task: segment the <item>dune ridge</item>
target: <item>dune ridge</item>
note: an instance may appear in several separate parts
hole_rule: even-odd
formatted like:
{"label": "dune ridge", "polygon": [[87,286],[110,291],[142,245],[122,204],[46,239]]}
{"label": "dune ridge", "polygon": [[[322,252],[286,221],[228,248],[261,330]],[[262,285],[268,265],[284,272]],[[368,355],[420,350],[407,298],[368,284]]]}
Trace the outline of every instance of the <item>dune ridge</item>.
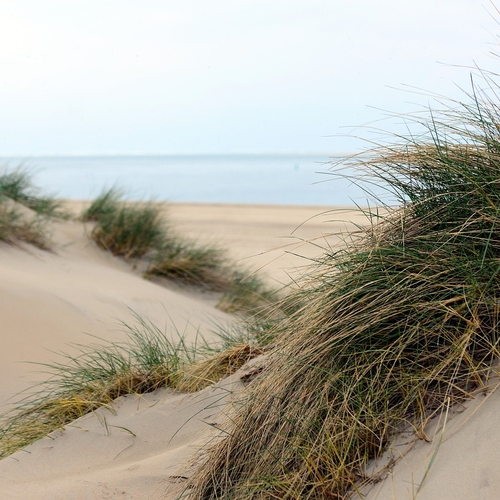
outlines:
{"label": "dune ridge", "polygon": [[[82,223],[67,221],[52,223],[53,253],[28,246],[16,247],[0,244],[0,301],[4,347],[0,353],[0,404],[7,409],[13,402],[10,398],[45,376],[36,373],[37,367],[20,361],[51,362],[56,356],[53,351],[71,350],[67,343],[89,341],[88,334],[111,340],[121,340],[124,334],[119,321],[132,321],[132,311],[175,335],[176,327],[193,339],[200,333],[210,338],[214,322],[231,324],[232,316],[215,309],[213,300],[184,290],[169,289],[143,279],[131,265],[100,250],[88,239]],[[164,388],[149,394],[124,396],[115,401],[110,409],[102,408],[81,418],[0,462],[0,487],[2,499],[38,498],[42,500],[111,498],[148,499],[174,499],[181,495],[187,480],[203,457],[202,449],[220,434],[218,430],[224,423],[226,405],[243,390],[242,376],[252,372],[252,365],[197,393],[185,394]],[[382,481],[363,491],[366,500],[495,499],[500,492],[498,433],[495,417],[500,400],[499,393],[482,390],[473,399],[451,408],[446,417],[432,422],[426,430],[427,441],[403,434],[371,468],[382,470],[389,464]],[[357,228],[347,220],[361,225],[366,218],[357,211],[332,212],[326,207],[268,207],[179,205],[169,206],[169,215],[182,233],[205,240],[224,242],[232,256],[262,269],[271,281],[284,282],[326,246],[334,248],[341,239],[327,234]],[[304,242],[310,239],[321,241],[322,248]],[[322,216],[300,226],[302,222],[324,211]],[[68,204],[79,211],[80,204]],[[289,237],[295,231],[296,240]]]}
{"label": "dune ridge", "polygon": [[[20,247],[0,243],[0,311],[4,344],[0,354],[0,404],[3,411],[13,406],[20,391],[29,389],[33,383],[46,377],[38,367],[24,362],[49,363],[58,359],[57,352],[72,352],[71,343],[89,344],[99,338],[117,342],[124,338],[122,321],[134,323],[133,313],[175,336],[178,329],[191,342],[200,334],[209,339],[216,324],[229,324],[235,320],[232,316],[215,309],[213,299],[181,289],[170,289],[146,280],[129,264],[99,249],[87,236],[88,228],[76,221],[53,221],[49,228],[54,251],[46,251],[27,245]],[[215,431],[211,424],[219,423],[221,409],[241,383],[236,375],[193,395],[178,394],[168,389],[145,395],[121,397],[113,406],[115,413],[102,409],[84,417],[10,457],[0,461],[0,488],[4,498],[105,498],[117,495],[123,498],[172,498],[182,485],[182,478],[167,479],[182,465],[190,460]],[[167,206],[168,217],[181,234],[207,242],[216,241],[227,248],[231,256],[263,271],[271,282],[286,282],[297,267],[303,267],[319,249],[304,242],[324,235],[346,230],[348,219],[363,220],[363,216],[353,212],[333,214],[329,207],[288,207],[179,204]],[[82,202],[65,203],[75,215],[81,212]],[[338,242],[339,236],[331,236],[329,241]]]}

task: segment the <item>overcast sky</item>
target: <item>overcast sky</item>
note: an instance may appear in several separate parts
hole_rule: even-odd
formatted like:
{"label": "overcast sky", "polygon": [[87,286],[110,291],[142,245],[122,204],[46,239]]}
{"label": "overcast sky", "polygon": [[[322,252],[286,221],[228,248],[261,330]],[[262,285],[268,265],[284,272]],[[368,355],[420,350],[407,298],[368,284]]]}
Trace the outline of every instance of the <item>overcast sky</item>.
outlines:
{"label": "overcast sky", "polygon": [[483,68],[499,71],[500,60],[489,55],[500,27],[492,17],[496,10],[487,0],[80,0],[0,0],[0,155],[71,154],[240,153],[326,152],[333,153],[360,147],[360,143],[341,134],[369,136],[367,130],[350,127],[371,123],[384,129],[397,130],[394,120],[375,122],[387,111],[404,113],[432,101],[429,97],[393,89],[410,85],[452,97],[461,96],[457,86],[469,87],[469,70],[454,65],[470,66],[475,62]]}

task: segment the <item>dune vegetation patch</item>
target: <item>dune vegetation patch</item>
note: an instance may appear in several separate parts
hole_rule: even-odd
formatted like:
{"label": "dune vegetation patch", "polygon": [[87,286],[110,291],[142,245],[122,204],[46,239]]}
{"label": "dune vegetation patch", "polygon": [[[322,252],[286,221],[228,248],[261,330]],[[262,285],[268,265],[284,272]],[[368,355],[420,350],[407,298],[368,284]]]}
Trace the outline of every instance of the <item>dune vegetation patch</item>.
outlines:
{"label": "dune vegetation patch", "polygon": [[102,192],[83,212],[81,216],[82,221],[95,223],[90,235],[100,248],[109,251],[114,255],[123,257],[127,259],[138,259],[162,246],[166,236],[167,231],[164,219],[162,218],[160,205],[151,203],[136,203],[123,201],[123,192],[116,188],[111,188]]}
{"label": "dune vegetation patch", "polygon": [[215,245],[193,241],[179,236],[169,224],[159,204],[138,202],[127,202],[123,200],[123,194],[118,188],[112,188],[101,193],[83,212],[81,218],[85,222],[93,222],[94,226],[89,235],[100,248],[127,259],[135,259],[144,258],[146,270],[144,276],[148,279],[161,278],[187,286],[192,286],[222,294],[217,307],[223,311],[250,314],[262,314],[273,309],[278,301],[279,295],[278,291],[267,285],[264,279],[254,272],[243,268],[229,258],[225,250]]}
{"label": "dune vegetation patch", "polygon": [[143,206],[122,204],[116,210],[108,212],[99,218],[92,232],[92,238],[102,249],[110,251],[114,256],[122,256],[127,259],[133,259],[143,257],[149,252],[161,246],[164,236],[163,222],[158,207],[148,204]]}
{"label": "dune vegetation patch", "polygon": [[41,195],[32,183],[31,176],[27,170],[19,168],[11,171],[6,171],[0,175],[0,240],[10,244],[28,243],[46,250],[50,249],[50,243],[47,237],[49,219],[66,219],[70,216],[62,207],[62,203],[53,197]]}
{"label": "dune vegetation patch", "polygon": [[123,192],[115,187],[103,190],[91,203],[88,207],[84,209],[80,217],[83,222],[96,222],[100,219],[108,214],[116,211],[123,196]]}
{"label": "dune vegetation patch", "polygon": [[226,251],[220,247],[189,241],[175,237],[166,240],[164,244],[159,250],[146,271],[146,278],[159,277],[186,284],[201,287],[210,291],[222,293],[217,307],[226,312],[233,312],[262,315],[271,314],[273,310],[277,312],[276,306],[279,302],[280,295],[278,291],[270,286],[256,273],[239,266],[228,257]]}
{"label": "dune vegetation patch", "polygon": [[221,332],[221,341],[208,345],[201,336],[194,345],[187,344],[182,334],[176,331],[166,332],[136,316],[136,323],[132,325],[122,324],[128,337],[124,342],[111,342],[100,339],[98,343],[72,346],[76,348],[76,354],[62,354],[62,362],[40,365],[41,369],[49,375],[48,379],[26,392],[14,409],[0,416],[0,459],[10,455],[102,406],[114,412],[112,402],[119,397],[130,394],[142,394],[166,387],[185,392],[195,392],[233,373],[249,360],[263,352],[248,336],[242,337],[238,330]]}
{"label": "dune vegetation patch", "polygon": [[30,209],[38,215],[46,217],[65,219],[69,218],[69,214],[63,207],[62,201],[58,200],[54,197],[41,194],[39,189],[35,187],[32,181],[32,177],[28,170],[21,168],[5,172],[0,177],[0,196],[14,201]]}
{"label": "dune vegetation patch", "polygon": [[43,230],[44,226],[43,222],[32,214],[28,214],[13,202],[5,198],[0,198],[0,241],[15,245],[21,242],[31,244],[39,248],[47,250],[51,247]]}
{"label": "dune vegetation patch", "polygon": [[379,212],[367,213],[372,224],[361,238],[347,243],[343,250],[326,253],[294,296],[303,305],[275,326],[275,339],[264,370],[250,387],[246,403],[237,408],[232,429],[214,446],[186,489],[192,499],[339,499],[357,497],[358,486],[376,479],[365,474],[367,462],[382,453],[400,429],[411,427],[417,436],[424,436],[427,421],[448,407],[488,387],[488,379],[497,374],[500,334],[500,144],[498,105],[475,85],[469,103],[432,113],[428,122],[419,122],[429,133],[370,151],[368,160],[351,160],[348,166],[360,169],[375,183],[385,186],[398,202],[398,207],[385,206],[384,217]]}

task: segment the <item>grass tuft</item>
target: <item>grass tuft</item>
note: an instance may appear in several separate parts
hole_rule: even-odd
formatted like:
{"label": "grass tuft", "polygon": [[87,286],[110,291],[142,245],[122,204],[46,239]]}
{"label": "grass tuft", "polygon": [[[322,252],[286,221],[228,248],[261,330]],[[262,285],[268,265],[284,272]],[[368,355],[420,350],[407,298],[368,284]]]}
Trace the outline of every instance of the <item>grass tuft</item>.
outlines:
{"label": "grass tuft", "polygon": [[146,277],[162,277],[185,284],[199,286],[211,291],[223,293],[217,307],[223,311],[261,315],[270,310],[278,301],[278,292],[267,285],[261,277],[254,273],[242,269],[228,259],[225,251],[215,246],[203,245],[190,241],[183,240],[172,235],[158,252],[151,265],[146,272]]}
{"label": "grass tuft", "polygon": [[[439,120],[434,112],[428,124],[428,136],[372,151],[371,159],[362,163],[376,183],[383,183],[402,204],[399,208],[385,207],[386,214],[380,223],[369,227],[361,241],[353,241],[343,250],[327,253],[318,262],[314,277],[304,283],[294,298],[303,305],[278,324],[267,365],[252,385],[246,404],[237,408],[233,430],[214,446],[206,461],[188,485],[193,499],[342,499],[354,494],[360,484],[374,479],[365,476],[366,462],[382,453],[397,432],[409,426],[422,436],[429,419],[452,403],[465,400],[476,390],[486,388],[500,354],[500,120],[498,106],[474,88],[471,104],[443,112]],[[372,221],[380,214],[371,214]]]}
{"label": "grass tuft", "polygon": [[231,348],[228,348],[205,359],[189,366],[185,371],[183,376],[177,387],[180,391],[195,392],[203,389],[222,379],[231,375],[252,359],[264,353],[264,349],[260,347],[249,344],[239,344]]}
{"label": "grass tuft", "polygon": [[123,196],[123,192],[119,189],[114,187],[107,190],[103,190],[99,196],[91,203],[89,207],[84,210],[80,217],[83,222],[97,222],[103,217],[109,216],[112,213],[118,211],[119,205]]}
{"label": "grass tuft", "polygon": [[122,343],[112,342],[96,345],[77,345],[78,355],[63,354],[64,362],[42,365],[52,377],[38,386],[37,390],[23,399],[14,410],[2,416],[0,435],[0,458],[7,456],[58,429],[78,418],[102,406],[109,406],[113,400],[123,395],[150,392],[161,387],[174,387],[181,376],[184,365],[194,361],[194,352],[186,345],[181,335],[175,344],[161,331],[152,324],[140,320],[136,326],[125,326],[129,341]]}
{"label": "grass tuft", "polygon": [[221,332],[220,340],[209,345],[201,337],[192,345],[188,345],[182,335],[175,331],[176,341],[171,340],[169,336],[152,324],[136,316],[136,325],[123,324],[128,338],[123,342],[105,342],[101,340],[99,344],[76,345],[76,355],[62,354],[63,362],[40,365],[49,375],[48,379],[37,386],[17,404],[14,409],[0,416],[0,459],[8,456],[70,423],[76,419],[101,407],[106,407],[112,411],[112,402],[118,397],[129,394],[141,394],[165,387],[185,391],[196,391],[233,373],[247,361],[261,352],[259,348],[242,344],[240,334],[230,331]]}
{"label": "grass tuft", "polygon": [[69,215],[67,211],[63,209],[63,203],[55,198],[47,196],[41,196],[38,191],[33,185],[30,174],[26,169],[18,168],[12,171],[3,173],[0,177],[0,198],[7,198],[16,202],[34,211],[37,215],[47,217],[64,219],[68,219]]}
{"label": "grass tuft", "polygon": [[50,243],[47,237],[47,221],[52,218],[66,219],[70,217],[68,212],[64,210],[62,202],[49,196],[41,196],[37,189],[33,186],[30,173],[26,169],[19,168],[12,171],[6,171],[0,175],[0,240],[10,244],[16,244],[20,242],[31,244],[45,250],[50,250]]}
{"label": "grass tuft", "polygon": [[282,316],[286,311],[282,308],[281,295],[277,290],[267,285],[260,276],[247,270],[234,268],[228,272],[229,279],[217,307],[223,311],[231,313],[236,312],[242,312],[250,315],[274,317],[277,315]]}
{"label": "grass tuft", "polygon": [[216,291],[220,291],[226,288],[228,279],[221,271],[226,259],[225,252],[214,246],[197,244],[193,242],[183,240],[178,237],[171,236],[158,251],[151,265],[146,273],[147,277],[155,276],[162,277],[188,284],[201,286]]}
{"label": "grass tuft", "polygon": [[165,236],[165,230],[159,207],[149,204],[118,204],[111,203],[102,210],[90,237],[103,249],[109,251],[116,256],[121,256],[127,259],[134,259],[142,257],[161,246]]}
{"label": "grass tuft", "polygon": [[0,241],[13,245],[17,244],[20,242],[31,244],[45,250],[49,250],[50,246],[44,226],[43,221],[35,217],[25,217],[20,209],[13,203],[9,200],[0,198]]}
{"label": "grass tuft", "polygon": [[85,222],[96,222],[90,236],[102,249],[107,250],[117,256],[122,256],[128,259],[147,258],[146,278],[163,278],[189,286],[195,286],[222,294],[218,306],[222,311],[249,314],[262,314],[278,302],[278,293],[266,284],[263,279],[255,274],[240,268],[228,258],[226,252],[221,248],[208,244],[202,244],[181,238],[170,230],[162,218],[160,206],[152,203],[138,203],[121,201],[122,193],[117,187],[102,192],[82,214],[81,219]]}
{"label": "grass tuft", "polygon": [[50,250],[50,243],[47,237],[47,223],[50,218],[69,218],[68,213],[62,209],[62,202],[58,201],[51,197],[40,196],[32,184],[30,174],[25,170],[19,168],[13,171],[5,172],[0,175],[0,240],[9,244],[28,243],[45,250]]}

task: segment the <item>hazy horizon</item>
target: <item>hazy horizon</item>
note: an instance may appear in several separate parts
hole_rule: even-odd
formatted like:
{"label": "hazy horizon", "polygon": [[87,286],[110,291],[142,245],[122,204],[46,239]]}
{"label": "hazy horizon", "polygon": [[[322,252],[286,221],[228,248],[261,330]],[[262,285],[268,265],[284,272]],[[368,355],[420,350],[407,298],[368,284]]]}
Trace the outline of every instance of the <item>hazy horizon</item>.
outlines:
{"label": "hazy horizon", "polygon": [[295,157],[305,157],[326,156],[343,157],[356,153],[353,151],[342,151],[333,153],[332,151],[309,151],[304,152],[286,151],[282,152],[270,151],[255,151],[253,152],[207,152],[209,153],[199,152],[194,153],[186,152],[163,152],[131,153],[112,152],[102,153],[81,153],[77,152],[67,153],[48,153],[28,155],[0,155],[0,159],[44,158],[57,157],[156,157],[177,157],[188,156],[211,157],[224,156],[228,157],[233,156],[261,156],[265,157],[272,156]]}
{"label": "hazy horizon", "polygon": [[[353,206],[357,204],[365,204],[370,197],[351,177],[333,171],[331,167],[336,159],[330,161],[324,156],[274,155],[186,155],[58,156],[37,157],[23,164],[31,174],[33,184],[43,192],[62,198],[75,199],[92,199],[113,186],[119,189],[127,199],[177,202],[228,203]],[[381,196],[385,194],[382,186],[378,191]]]}

